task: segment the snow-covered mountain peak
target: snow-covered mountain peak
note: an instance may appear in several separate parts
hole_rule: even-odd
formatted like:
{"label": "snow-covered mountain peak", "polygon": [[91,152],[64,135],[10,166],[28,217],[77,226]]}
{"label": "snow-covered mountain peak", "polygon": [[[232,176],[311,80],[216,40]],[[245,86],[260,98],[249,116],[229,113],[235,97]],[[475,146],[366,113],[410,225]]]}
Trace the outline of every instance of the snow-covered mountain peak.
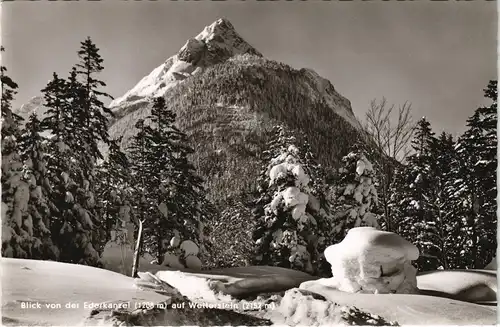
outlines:
{"label": "snow-covered mountain peak", "polygon": [[222,18],[207,26],[196,36],[188,40],[178,53],[166,60],[163,64],[156,68],[123,96],[111,102],[110,107],[116,107],[125,104],[129,104],[142,101],[146,98],[160,96],[164,94],[167,90],[181,82],[185,79],[200,72],[205,68],[224,61],[236,55],[247,53],[258,56],[263,56],[242,38],[236,31],[233,26],[227,19]]}
{"label": "snow-covered mountain peak", "polygon": [[230,21],[224,18],[220,18],[211,24],[205,27],[202,32],[195,37],[199,40],[204,38],[205,40],[212,39],[217,36],[222,36],[228,33],[234,34],[236,32],[233,25],[230,22]]}
{"label": "snow-covered mountain peak", "polygon": [[45,101],[43,95],[39,95],[32,98],[27,102],[20,107],[13,109],[15,113],[20,116],[24,119],[24,123],[26,123],[32,113],[36,113],[39,119],[43,119],[45,114],[48,109],[45,105]]}

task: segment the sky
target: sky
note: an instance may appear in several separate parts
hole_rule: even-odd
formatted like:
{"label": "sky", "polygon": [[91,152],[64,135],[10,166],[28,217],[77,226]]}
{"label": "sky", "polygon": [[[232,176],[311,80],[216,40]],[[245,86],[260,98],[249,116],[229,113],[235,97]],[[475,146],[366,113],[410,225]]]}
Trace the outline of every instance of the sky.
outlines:
{"label": "sky", "polygon": [[55,72],[64,77],[78,61],[77,52],[81,42],[89,35],[99,48],[104,61],[104,70],[99,77],[107,83],[106,91],[117,98],[135,85],[140,79],[177,52],[189,38],[196,36],[205,26],[222,17],[229,19],[241,36],[267,58],[283,62],[295,68],[310,68],[331,81],[337,91],[350,100],[355,114],[362,122],[372,100],[386,97],[389,103],[400,104],[410,101],[415,119],[426,116],[437,134],[444,130],[457,135],[465,130],[465,121],[479,105],[486,104],[482,91],[490,79],[497,79],[497,9],[494,1],[414,1],[410,2],[356,1],[325,2],[312,0],[303,2],[205,1],[107,1],[101,2],[82,1],[74,2],[35,2],[27,1],[5,2],[1,4],[1,41],[6,49],[2,61],[20,88],[14,105],[19,106],[40,93]]}

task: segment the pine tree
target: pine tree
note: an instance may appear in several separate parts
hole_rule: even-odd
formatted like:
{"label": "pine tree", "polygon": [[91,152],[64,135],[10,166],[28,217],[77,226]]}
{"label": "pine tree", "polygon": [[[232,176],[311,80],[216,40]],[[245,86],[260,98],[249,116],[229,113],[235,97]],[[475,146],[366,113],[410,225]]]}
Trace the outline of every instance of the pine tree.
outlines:
{"label": "pine tree", "polygon": [[[15,94],[17,93],[18,85],[7,74],[7,68],[1,64],[0,69],[1,97],[1,110],[4,126],[2,126],[2,138],[12,135],[18,135],[19,131],[18,127],[22,119],[21,117],[12,112],[11,104]],[[5,48],[2,46],[0,46],[0,52],[4,52]]]}
{"label": "pine tree", "polygon": [[467,247],[462,255],[467,259],[465,263],[467,268],[482,268],[490,261],[496,250],[496,225],[497,221],[496,214],[496,180],[491,177],[496,175],[497,159],[497,138],[496,134],[497,114],[497,81],[491,81],[485,91],[485,96],[493,101],[489,107],[479,107],[467,121],[468,130],[460,137],[457,143],[458,160],[457,167],[458,177],[456,183],[456,197],[462,199],[461,213],[464,217],[467,236]]}
{"label": "pine tree", "polygon": [[78,200],[87,211],[91,217],[95,226],[92,236],[92,241],[97,247],[100,253],[108,238],[104,236],[109,234],[107,222],[99,217],[94,201],[97,181],[96,176],[96,162],[103,159],[99,146],[99,142],[110,145],[108,130],[108,119],[106,115],[113,117],[112,111],[104,105],[103,99],[114,99],[101,89],[107,85],[96,76],[103,71],[103,60],[97,47],[89,37],[82,42],[78,54],[80,62],[72,69],[69,80],[69,93],[73,98],[73,110],[77,111],[77,119],[78,123],[75,128],[79,136],[77,152],[82,161],[82,175],[79,183],[85,186]]}
{"label": "pine tree", "polygon": [[331,227],[323,192],[325,188],[324,175],[320,166],[316,164],[306,142],[302,143],[302,150],[297,147],[298,142],[295,137],[282,126],[276,126],[273,132],[274,136],[268,144],[268,149],[263,155],[263,162],[264,168],[259,179],[259,191],[258,198],[255,202],[255,213],[257,221],[257,227],[253,234],[253,238],[256,243],[254,264],[263,265],[276,265],[282,267],[297,269],[311,273],[322,274],[326,272],[326,266],[322,257],[322,253],[325,247],[325,241],[330,238]]}
{"label": "pine tree", "polygon": [[53,78],[43,90],[46,104],[48,108],[47,113],[41,124],[45,130],[51,134],[48,150],[48,169],[52,184],[51,201],[57,205],[53,213],[53,220],[51,226],[52,239],[60,252],[60,260],[65,262],[97,265],[99,256],[93,245],[92,232],[94,225],[92,214],[88,209],[93,206],[93,196],[88,194],[89,183],[85,178],[82,167],[81,156],[77,149],[80,134],[76,133],[77,119],[77,102],[69,90],[71,85],[54,74]]}
{"label": "pine tree", "polygon": [[433,158],[433,150],[435,139],[430,124],[426,119],[422,118],[417,123],[412,145],[414,153],[407,157],[407,164],[396,172],[396,176],[391,187],[391,197],[390,206],[393,216],[391,220],[398,226],[396,233],[402,236],[416,245],[419,249],[421,254],[416,263],[418,270],[424,270],[435,269],[440,265],[437,257],[434,236],[432,232],[435,228],[435,218],[433,208],[434,202],[432,186],[436,183],[432,168],[435,158]]}
{"label": "pine tree", "polygon": [[100,199],[98,212],[105,227],[99,230],[104,234],[99,238],[103,241],[100,247],[110,240],[116,240],[117,237],[122,237],[119,241],[132,246],[134,245],[134,230],[127,230],[127,221],[130,225],[133,214],[131,210],[132,192],[132,183],[129,160],[121,150],[119,145],[122,139],[110,140],[108,156],[97,168],[96,181],[97,179],[96,195]]}
{"label": "pine tree", "polygon": [[337,240],[342,240],[350,229],[355,227],[366,226],[380,228],[378,221],[379,217],[375,212],[375,208],[378,203],[378,196],[376,188],[376,182],[375,170],[366,152],[361,144],[357,143],[351,147],[351,151],[347,155],[342,158],[343,166],[339,170],[339,175],[334,182],[335,194],[334,204],[335,208],[337,225],[336,223]]}
{"label": "pine tree", "polygon": [[439,263],[439,268],[446,269],[455,268],[461,268],[460,259],[461,255],[460,252],[464,245],[465,239],[462,232],[462,223],[459,215],[457,215],[455,210],[457,203],[454,199],[454,184],[456,176],[453,166],[456,160],[455,142],[450,134],[443,132],[435,141],[432,149],[433,153],[432,157],[434,161],[431,164],[432,175],[434,176],[431,195],[432,197],[431,208],[434,222],[429,222],[428,234],[428,238],[432,240],[432,244],[434,251]]}
{"label": "pine tree", "polygon": [[202,185],[203,180],[195,174],[193,165],[188,161],[187,156],[194,151],[188,145],[187,136],[175,126],[175,114],[166,106],[164,98],[155,98],[150,115],[146,119],[150,121],[149,126],[143,119],[135,125],[139,130],[133,141],[130,150],[134,183],[137,188],[135,192],[136,197],[134,210],[145,220],[144,227],[144,248],[155,256],[161,263],[166,253],[171,250],[170,242],[177,234],[184,240],[192,240],[198,246],[202,246],[201,232],[203,220],[207,218],[207,206],[205,198],[205,192]]}
{"label": "pine tree", "polygon": [[92,157],[102,159],[102,155],[99,150],[97,144],[99,140],[107,144],[109,143],[108,124],[108,120],[104,114],[108,114],[113,117],[113,112],[103,104],[100,98],[106,98],[113,99],[113,97],[107,93],[102,91],[101,88],[107,86],[104,82],[98,79],[95,75],[103,71],[103,60],[99,53],[99,50],[89,37],[85,41],[81,42],[81,47],[78,53],[80,61],[71,72],[81,79],[80,85],[82,96],[81,102],[82,107],[80,119],[85,130],[86,143],[90,146]]}
{"label": "pine tree", "polygon": [[46,140],[40,135],[42,130],[41,125],[36,114],[33,112],[25,126],[19,141],[19,148],[21,153],[21,157],[25,163],[25,173],[31,177],[29,182],[30,186],[30,195],[28,211],[31,229],[31,253],[30,258],[35,259],[46,259],[57,260],[60,251],[53,244],[50,231],[51,221],[51,208],[55,208],[54,203],[50,200],[51,188],[47,167]]}
{"label": "pine tree", "polygon": [[[11,103],[18,87],[18,85],[6,74],[7,70],[5,66],[0,66],[1,100],[1,110],[2,122],[1,126],[2,172],[1,180],[2,184],[2,205],[1,209],[2,225],[2,256],[6,257],[29,258],[31,251],[31,228],[28,210],[29,192],[29,176],[25,175],[24,170],[17,143],[20,132],[19,125],[20,118],[13,113],[11,109]],[[0,51],[6,51],[1,46]]]}

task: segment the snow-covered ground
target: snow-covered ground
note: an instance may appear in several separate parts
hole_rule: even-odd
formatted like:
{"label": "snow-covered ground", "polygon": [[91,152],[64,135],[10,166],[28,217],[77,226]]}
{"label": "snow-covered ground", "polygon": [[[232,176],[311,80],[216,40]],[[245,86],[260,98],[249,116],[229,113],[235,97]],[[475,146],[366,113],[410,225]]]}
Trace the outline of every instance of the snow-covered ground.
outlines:
{"label": "snow-covered ground", "polygon": [[477,303],[496,303],[497,299],[497,272],[488,270],[440,270],[421,274],[417,278],[418,286],[422,293],[433,294],[437,292],[454,299]]}
{"label": "snow-covered ground", "polygon": [[[156,265],[142,267],[141,271],[150,270],[161,280],[176,288],[193,303],[200,305],[212,304],[238,313],[186,307],[180,311],[165,310],[162,314],[155,313],[155,320],[139,320],[140,324],[152,323],[164,325],[199,325],[199,319],[206,317],[206,324],[213,325],[221,321],[235,325],[265,324],[267,319],[278,325],[374,324],[396,320],[400,324],[494,325],[496,321],[496,306],[486,306],[445,298],[452,293],[467,294],[466,290],[477,284],[496,285],[496,273],[480,271],[438,271],[418,276],[419,287],[423,286],[427,289],[437,291],[433,295],[381,294],[357,294],[347,293],[319,285],[304,290],[298,288],[301,283],[315,278],[305,273],[277,267],[248,267],[212,270],[198,273],[173,271]],[[109,311],[92,315],[87,303],[128,303],[128,309],[132,312],[137,304],[164,303],[169,297],[137,288],[132,278],[105,270],[84,266],[45,261],[1,258],[2,306],[3,325],[76,325],[85,320],[88,324],[110,325],[113,314]],[[60,304],[62,308],[49,308],[51,304]],[[73,309],[64,307],[72,304],[79,307]],[[40,308],[28,307],[39,304]]]}
{"label": "snow-covered ground", "polygon": [[335,289],[324,286],[309,284],[307,290],[320,294],[330,301],[343,306],[354,306],[360,309],[385,318],[386,320],[395,321],[402,325],[494,325],[497,320],[496,307],[490,306],[485,306],[433,296],[406,294],[357,294],[341,292]]}
{"label": "snow-covered ground", "polygon": [[122,301],[129,304],[130,308],[135,309],[136,304],[147,303],[157,303],[165,300],[165,296],[152,292],[142,291],[135,287],[132,278],[110,271],[86,266],[47,261],[1,258],[2,304],[2,325],[64,325],[69,326],[81,323],[92,311],[91,305],[102,303],[118,303]]}

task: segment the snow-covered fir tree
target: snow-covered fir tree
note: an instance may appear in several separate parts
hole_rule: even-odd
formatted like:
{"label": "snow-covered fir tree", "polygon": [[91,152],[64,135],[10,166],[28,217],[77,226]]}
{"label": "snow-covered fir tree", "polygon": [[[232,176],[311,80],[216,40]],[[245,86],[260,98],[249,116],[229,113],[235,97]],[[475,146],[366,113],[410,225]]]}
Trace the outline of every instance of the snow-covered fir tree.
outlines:
{"label": "snow-covered fir tree", "polygon": [[129,160],[126,155],[120,148],[120,139],[115,140],[110,140],[108,155],[105,161],[104,161],[97,166],[96,179],[97,183],[96,188],[96,195],[98,199],[98,213],[104,227],[100,230],[102,234],[99,239],[103,241],[99,245],[101,248],[107,241],[111,240],[121,242],[132,247],[134,246],[134,230],[128,230],[127,226],[131,225],[133,215],[131,201],[132,201],[133,189]]}
{"label": "snow-covered fir tree", "polygon": [[[7,70],[5,66],[0,66],[1,100],[1,112],[2,122],[1,126],[2,172],[1,180],[2,186],[2,200],[1,207],[2,229],[2,256],[6,257],[29,258],[31,250],[31,232],[33,227],[29,218],[29,175],[25,177],[25,172],[18,148],[19,126],[20,117],[14,114],[11,109],[11,103],[17,91],[18,86],[7,74]],[[3,52],[5,48],[1,47],[0,50]]]}
{"label": "snow-covered fir tree", "polygon": [[84,186],[76,199],[88,213],[94,223],[94,229],[91,234],[92,242],[100,254],[108,239],[109,231],[106,222],[99,215],[97,203],[101,198],[96,201],[96,164],[98,160],[103,158],[98,146],[99,141],[109,145],[108,120],[105,114],[114,115],[104,104],[101,99],[107,98],[112,99],[110,95],[101,89],[107,85],[96,76],[103,71],[103,60],[97,47],[89,37],[82,42],[78,55],[80,62],[73,67],[69,77],[67,94],[71,101],[76,120],[75,131],[78,136],[73,148],[75,153],[81,162],[81,170],[82,174],[76,183]]}
{"label": "snow-covered fir tree", "polygon": [[325,241],[329,240],[331,228],[324,202],[324,181],[320,166],[315,163],[307,143],[303,143],[299,149],[297,139],[282,126],[277,126],[274,131],[274,136],[268,144],[268,149],[264,154],[264,162],[265,168],[262,172],[259,182],[259,197],[256,202],[256,211],[257,227],[253,234],[253,238],[256,243],[255,257],[253,264],[264,265],[273,265],[301,270],[310,273],[323,274],[322,253],[325,246]]}
{"label": "snow-covered fir tree", "polygon": [[461,206],[457,207],[457,215],[463,216],[467,240],[467,245],[462,254],[465,260],[464,265],[468,268],[483,268],[491,259],[495,253],[497,245],[496,239],[497,223],[496,183],[497,149],[497,81],[491,81],[485,90],[485,97],[492,101],[491,105],[478,108],[467,121],[468,130],[458,139],[456,149],[458,153],[458,159],[456,169],[457,176],[455,198],[460,199]]}
{"label": "snow-covered fir tree", "polygon": [[373,165],[369,159],[361,144],[357,143],[352,146],[350,153],[342,158],[343,165],[339,168],[339,172],[338,176],[334,182],[334,197],[332,200],[335,209],[336,233],[336,238],[339,242],[344,238],[350,228],[365,226],[380,228],[379,221],[379,217],[375,212],[374,208],[378,205],[378,196],[376,186],[376,180],[375,171]]}
{"label": "snow-covered fir tree", "polygon": [[[139,213],[138,219],[144,219],[144,248],[162,263],[169,252],[176,252],[180,244],[180,240],[189,241],[189,251],[180,251],[184,254],[179,259],[182,264],[192,263],[197,260],[188,256],[194,252],[199,252],[199,248],[203,249],[203,222],[207,217],[209,208],[205,199],[205,191],[202,184],[203,180],[194,172],[194,167],[189,161],[187,157],[193,150],[188,144],[187,136],[175,126],[175,115],[166,105],[164,98],[155,98],[148,121],[141,120],[136,125],[139,131],[135,137],[130,150],[133,176],[136,187],[135,211]],[[194,250],[195,245],[198,250]]]}
{"label": "snow-covered fir tree", "polygon": [[439,269],[462,268],[460,261],[461,257],[461,251],[465,244],[465,240],[462,229],[461,217],[455,214],[455,208],[457,204],[453,196],[454,192],[454,184],[456,176],[455,172],[453,168],[456,160],[455,142],[450,134],[444,132],[433,142],[431,167],[434,182],[431,186],[432,189],[430,206],[435,221],[429,221],[427,233],[430,243],[428,243],[437,259]]}
{"label": "snow-covered fir tree", "polygon": [[418,270],[436,269],[440,266],[437,254],[434,231],[436,226],[434,187],[437,181],[432,168],[436,161],[433,150],[435,139],[430,124],[424,117],[417,122],[412,146],[414,153],[407,157],[407,164],[396,171],[396,176],[392,185],[390,207],[393,215],[392,219],[397,225],[396,233],[404,237],[416,245],[419,249],[421,254],[416,263]]}
{"label": "snow-covered fir tree", "polygon": [[77,99],[72,92],[68,92],[68,83],[54,74],[53,78],[43,90],[46,105],[48,109],[45,117],[42,122],[43,128],[51,134],[48,149],[48,168],[52,189],[50,200],[57,205],[57,209],[52,214],[51,230],[53,243],[58,247],[60,254],[59,259],[64,262],[78,263],[92,265],[97,265],[99,256],[92,242],[92,231],[94,227],[94,223],[88,208],[92,208],[94,203],[93,195],[89,193],[89,182],[85,178],[80,154],[77,150],[80,136],[75,129],[78,124],[77,115]]}
{"label": "snow-covered fir tree", "polygon": [[51,228],[55,243],[60,249],[60,260],[70,262],[95,265],[99,264],[99,252],[102,251],[108,234],[105,222],[100,219],[97,209],[95,193],[96,181],[95,177],[96,171],[95,166],[98,159],[103,159],[98,147],[99,140],[108,144],[107,119],[103,113],[109,111],[99,98],[110,96],[100,90],[106,84],[95,77],[103,69],[102,60],[95,45],[88,39],[81,43],[81,48],[78,52],[80,62],[71,71],[67,80],[63,80],[56,75],[44,90],[46,106],[50,108],[42,126],[52,135],[49,150],[50,155],[49,170],[52,175],[53,191],[53,200],[59,208]]}
{"label": "snow-covered fir tree", "polygon": [[21,153],[21,157],[24,163],[25,176],[29,176],[30,194],[27,221],[29,221],[31,242],[31,249],[30,258],[35,259],[46,259],[57,260],[59,256],[59,250],[53,244],[50,231],[52,212],[57,211],[56,206],[52,201],[50,196],[52,191],[47,167],[47,162],[46,139],[40,135],[42,128],[36,113],[32,113],[21,134],[18,145]]}

